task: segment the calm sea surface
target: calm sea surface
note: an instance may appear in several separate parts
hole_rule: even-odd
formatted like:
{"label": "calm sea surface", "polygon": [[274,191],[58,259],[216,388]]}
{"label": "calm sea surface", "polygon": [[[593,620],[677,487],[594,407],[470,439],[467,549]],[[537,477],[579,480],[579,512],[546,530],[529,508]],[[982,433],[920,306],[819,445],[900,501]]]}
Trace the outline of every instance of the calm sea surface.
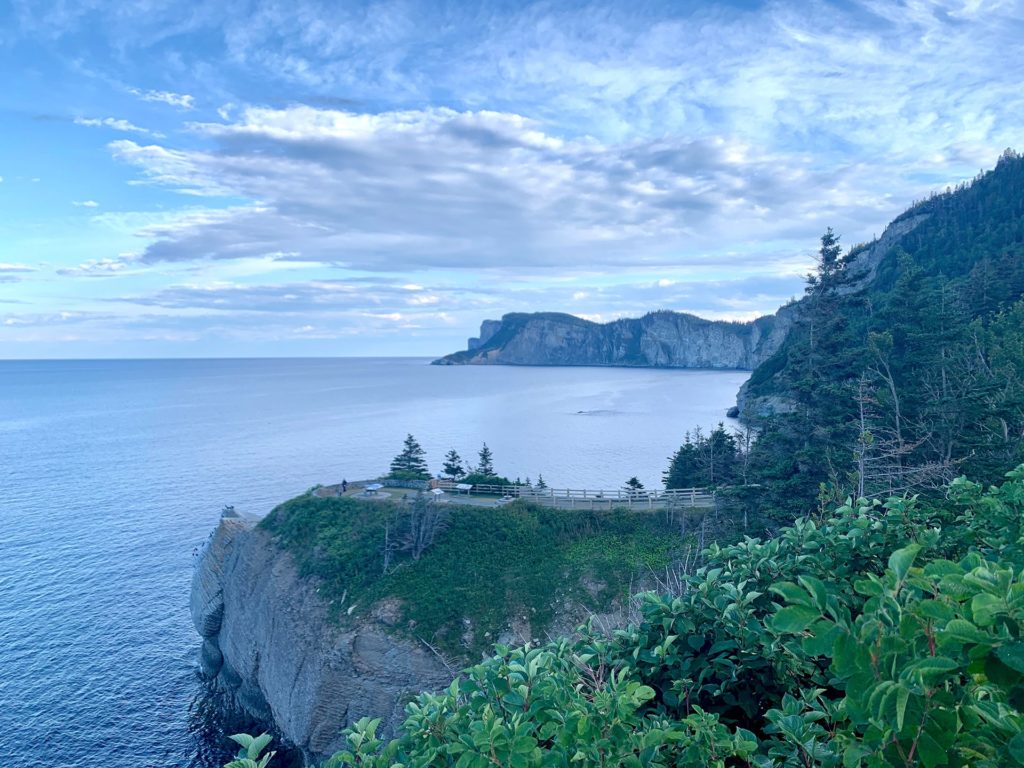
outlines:
{"label": "calm sea surface", "polygon": [[619,487],[631,474],[654,486],[686,429],[720,422],[746,373],[586,368],[435,367],[420,359],[305,359],[283,360],[0,362],[0,766],[11,768],[218,766],[225,755],[221,726],[197,679],[194,655],[198,642],[190,623],[187,603],[195,549],[206,539],[225,503],[258,515],[314,484],[368,478],[384,472],[408,431],[421,440],[435,474],[449,447],[472,459],[486,440],[501,475],[536,478],[540,472],[552,487]]}

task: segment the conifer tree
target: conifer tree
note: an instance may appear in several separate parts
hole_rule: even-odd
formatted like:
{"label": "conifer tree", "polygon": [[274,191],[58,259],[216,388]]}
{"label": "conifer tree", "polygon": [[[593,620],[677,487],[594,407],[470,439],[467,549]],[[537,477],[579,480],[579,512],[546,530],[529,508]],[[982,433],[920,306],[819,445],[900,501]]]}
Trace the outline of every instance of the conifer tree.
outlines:
{"label": "conifer tree", "polygon": [[696,455],[696,450],[691,439],[691,434],[689,430],[685,435],[684,444],[669,458],[670,464],[668,469],[663,475],[663,481],[666,489],[675,489],[691,487],[694,485],[697,472]]}
{"label": "conifer tree", "polygon": [[635,475],[625,482],[623,489],[632,497],[642,496],[644,494],[640,493],[644,490],[644,485]]}
{"label": "conifer tree", "polygon": [[451,449],[446,455],[442,469],[444,475],[449,477],[454,480],[465,476],[467,473],[460,456],[455,449]]}
{"label": "conifer tree", "polygon": [[405,438],[403,450],[391,461],[389,476],[396,479],[408,479],[428,480],[430,476],[425,457],[426,453],[411,433]]}
{"label": "conifer tree", "polygon": [[483,475],[487,477],[491,477],[495,476],[492,453],[485,442],[479,453],[479,462],[476,470],[478,474]]}

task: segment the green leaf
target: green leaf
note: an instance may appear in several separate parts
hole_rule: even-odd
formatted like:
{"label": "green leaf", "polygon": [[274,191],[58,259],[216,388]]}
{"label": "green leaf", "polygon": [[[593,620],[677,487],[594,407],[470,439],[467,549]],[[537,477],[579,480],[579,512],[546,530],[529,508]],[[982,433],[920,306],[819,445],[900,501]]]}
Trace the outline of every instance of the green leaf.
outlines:
{"label": "green leaf", "polygon": [[813,605],[806,590],[792,582],[781,582],[769,587],[770,591],[780,595],[789,604],[801,605],[809,607]]}
{"label": "green leaf", "polygon": [[1004,688],[1009,688],[1017,685],[1021,679],[1021,673],[1005,664],[994,652],[986,656],[984,660],[984,673],[989,680],[993,683]]}
{"label": "green leaf", "polygon": [[771,626],[777,633],[797,633],[805,631],[813,622],[820,618],[820,612],[816,609],[800,605],[794,605],[782,608],[771,618]]}
{"label": "green leaf", "polygon": [[972,623],[963,619],[956,618],[949,621],[939,633],[940,639],[964,643],[983,643],[990,642],[990,637],[979,629]]}
{"label": "green leaf", "polygon": [[941,676],[953,671],[959,669],[959,664],[954,660],[950,658],[942,656],[928,657],[915,662],[907,667],[906,673],[918,676],[923,682],[927,682],[929,678]]}
{"label": "green leaf", "polygon": [[995,651],[996,655],[1004,664],[1018,672],[1024,673],[1024,642],[1019,641],[1001,646]]}
{"label": "green leaf", "polygon": [[918,741],[918,754],[921,755],[921,763],[927,768],[933,768],[938,765],[945,765],[949,760],[949,756],[939,743],[927,733],[922,733]]}
{"label": "green leaf", "polygon": [[242,747],[247,749],[253,741],[254,739],[251,735],[243,733],[231,735],[228,737]]}
{"label": "green leaf", "polygon": [[833,654],[833,649],[836,639],[843,634],[843,629],[832,622],[821,620],[811,626],[809,635],[804,637],[802,641],[802,649],[810,656],[829,656]]}
{"label": "green leaf", "polygon": [[972,598],[971,605],[971,609],[975,623],[981,626],[989,626],[993,624],[997,615],[1005,610],[1005,606],[1002,600],[993,595],[985,593],[979,593]]}
{"label": "green leaf", "polygon": [[828,594],[826,586],[821,580],[812,576],[801,576],[797,578],[800,583],[814,599],[814,603],[820,611],[824,611],[827,607],[827,598]]}
{"label": "green leaf", "polygon": [[502,697],[505,702],[514,707],[520,707],[525,704],[525,700],[523,696],[516,691],[510,691]]}
{"label": "green leaf", "polygon": [[928,599],[920,602],[917,607],[918,613],[925,618],[941,622],[950,620],[953,614],[952,608],[948,605],[940,601]]}
{"label": "green leaf", "polygon": [[901,685],[897,690],[896,695],[896,713],[897,731],[902,733],[907,704],[909,699],[910,691],[905,687]]}
{"label": "green leaf", "polygon": [[632,698],[634,703],[639,704],[650,700],[654,698],[656,694],[655,690],[651,687],[646,685],[641,685],[632,691]]}
{"label": "green leaf", "polygon": [[1024,734],[1018,733],[1007,743],[1007,748],[1012,758],[1019,764],[1024,765]]}
{"label": "green leaf", "polygon": [[920,544],[912,544],[902,549],[898,550],[892,553],[888,561],[888,566],[894,573],[899,581],[904,581],[915,559],[921,548]]}
{"label": "green leaf", "polygon": [[256,759],[265,747],[270,743],[272,739],[271,735],[267,733],[264,733],[252,740],[247,749],[247,754],[249,758]]}
{"label": "green leaf", "polygon": [[935,766],[946,765],[948,761],[948,752],[927,732],[923,732],[918,741],[918,752],[920,756],[922,764],[927,768],[934,768]]}

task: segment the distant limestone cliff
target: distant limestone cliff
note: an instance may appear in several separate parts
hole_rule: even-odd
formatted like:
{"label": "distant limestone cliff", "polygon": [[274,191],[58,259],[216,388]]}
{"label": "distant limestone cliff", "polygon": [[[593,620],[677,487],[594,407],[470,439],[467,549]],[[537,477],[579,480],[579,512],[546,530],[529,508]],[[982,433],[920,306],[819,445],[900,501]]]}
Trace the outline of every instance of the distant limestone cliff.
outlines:
{"label": "distant limestone cliff", "polygon": [[640,318],[624,319],[602,324],[561,313],[508,313],[499,321],[483,321],[479,338],[470,338],[467,350],[448,355],[435,361],[435,365],[491,364],[577,366],[619,366],[712,369],[753,369],[776,352],[785,338],[792,323],[792,314],[787,308],[747,323],[706,320],[689,314],[667,311],[653,312]]}

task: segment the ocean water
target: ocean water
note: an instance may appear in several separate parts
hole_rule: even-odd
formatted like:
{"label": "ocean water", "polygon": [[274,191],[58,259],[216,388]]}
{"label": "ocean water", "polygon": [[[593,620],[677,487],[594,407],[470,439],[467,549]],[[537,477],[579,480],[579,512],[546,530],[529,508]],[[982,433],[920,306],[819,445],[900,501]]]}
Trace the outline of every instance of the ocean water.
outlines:
{"label": "ocean water", "polygon": [[472,459],[485,440],[493,452],[496,469],[511,478],[542,475],[552,487],[616,488],[633,475],[654,486],[687,428],[718,423],[747,374],[740,372],[575,368],[431,367],[425,359],[347,359],[0,362],[0,767],[13,768],[219,766],[228,754],[223,725],[196,674],[196,639],[187,605],[194,553],[210,533],[224,504],[258,515],[314,484],[368,478],[384,472],[409,431],[420,440],[436,473],[449,447]]}

